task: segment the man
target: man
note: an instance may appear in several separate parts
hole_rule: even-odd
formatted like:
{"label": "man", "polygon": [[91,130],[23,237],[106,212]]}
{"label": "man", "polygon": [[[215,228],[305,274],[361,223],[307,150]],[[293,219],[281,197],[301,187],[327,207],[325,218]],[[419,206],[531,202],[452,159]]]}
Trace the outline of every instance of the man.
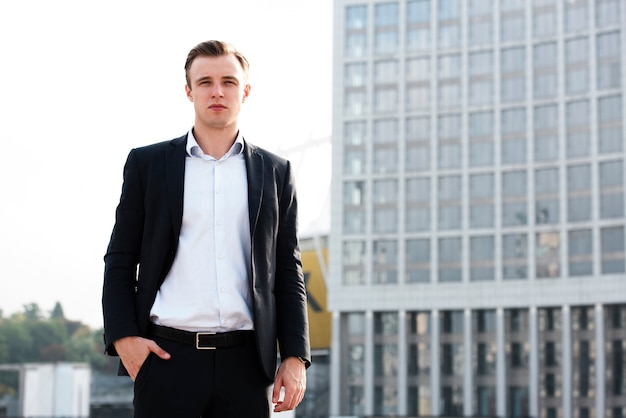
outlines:
{"label": "man", "polygon": [[[248,60],[231,46],[217,40],[199,44],[189,52],[185,66],[187,98],[193,103],[195,114],[194,128],[180,138],[132,150],[125,165],[123,187],[111,238],[105,257],[103,300],[106,352],[121,358],[120,372],[128,372],[135,385],[135,417],[195,418],[200,417],[269,417],[269,386],[274,383],[271,399],[276,412],[294,409],[303,398],[306,384],[306,367],[310,364],[306,296],[298,245],[296,193],[289,162],[246,142],[239,131],[238,118],[242,106],[249,94]],[[276,372],[277,342],[282,361]]]}

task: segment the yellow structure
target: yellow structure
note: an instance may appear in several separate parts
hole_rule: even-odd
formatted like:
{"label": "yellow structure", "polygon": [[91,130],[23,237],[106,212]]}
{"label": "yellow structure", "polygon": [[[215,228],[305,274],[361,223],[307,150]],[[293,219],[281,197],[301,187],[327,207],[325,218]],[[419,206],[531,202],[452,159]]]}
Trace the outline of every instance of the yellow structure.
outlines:
{"label": "yellow structure", "polygon": [[327,308],[327,289],[325,280],[327,269],[327,242],[325,237],[308,238],[301,239],[301,245],[303,270],[307,291],[311,349],[314,350],[326,350],[330,348],[331,336],[331,315]]}

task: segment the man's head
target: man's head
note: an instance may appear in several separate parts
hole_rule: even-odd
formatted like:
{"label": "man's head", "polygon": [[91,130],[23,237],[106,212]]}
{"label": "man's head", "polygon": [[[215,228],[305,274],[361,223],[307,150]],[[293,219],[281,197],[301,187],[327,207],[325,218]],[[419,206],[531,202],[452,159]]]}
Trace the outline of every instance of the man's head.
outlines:
{"label": "man's head", "polygon": [[200,43],[189,51],[185,64],[185,71],[186,81],[189,88],[192,87],[190,82],[189,71],[192,64],[195,59],[202,56],[215,57],[232,54],[237,60],[241,66],[246,80],[247,82],[249,71],[249,63],[245,56],[238,51],[230,44],[216,40],[211,40]]}
{"label": "man's head", "polygon": [[207,41],[196,46],[189,52],[185,67],[186,75],[185,91],[188,98],[193,104],[195,111],[195,117],[194,132],[199,135],[209,130],[225,132],[233,130],[227,134],[234,134],[238,129],[238,119],[241,108],[247,97],[251,88],[247,81],[249,64],[245,57],[230,45],[219,41]]}

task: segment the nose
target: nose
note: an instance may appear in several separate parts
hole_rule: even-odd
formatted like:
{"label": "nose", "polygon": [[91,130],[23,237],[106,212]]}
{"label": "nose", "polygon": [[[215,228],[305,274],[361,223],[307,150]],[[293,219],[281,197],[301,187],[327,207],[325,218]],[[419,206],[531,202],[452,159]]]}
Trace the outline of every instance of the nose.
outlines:
{"label": "nose", "polygon": [[223,97],[223,92],[221,86],[218,84],[220,83],[215,83],[213,87],[212,93],[212,97]]}

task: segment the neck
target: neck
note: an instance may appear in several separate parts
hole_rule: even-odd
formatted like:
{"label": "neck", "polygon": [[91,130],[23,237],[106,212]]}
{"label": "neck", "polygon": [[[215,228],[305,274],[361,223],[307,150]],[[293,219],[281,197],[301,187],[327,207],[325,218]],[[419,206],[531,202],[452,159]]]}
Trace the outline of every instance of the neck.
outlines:
{"label": "neck", "polygon": [[219,159],[227,153],[234,143],[236,139],[238,131],[238,127],[236,125],[217,129],[196,124],[193,129],[194,136],[199,146],[206,155],[209,155],[216,159]]}

